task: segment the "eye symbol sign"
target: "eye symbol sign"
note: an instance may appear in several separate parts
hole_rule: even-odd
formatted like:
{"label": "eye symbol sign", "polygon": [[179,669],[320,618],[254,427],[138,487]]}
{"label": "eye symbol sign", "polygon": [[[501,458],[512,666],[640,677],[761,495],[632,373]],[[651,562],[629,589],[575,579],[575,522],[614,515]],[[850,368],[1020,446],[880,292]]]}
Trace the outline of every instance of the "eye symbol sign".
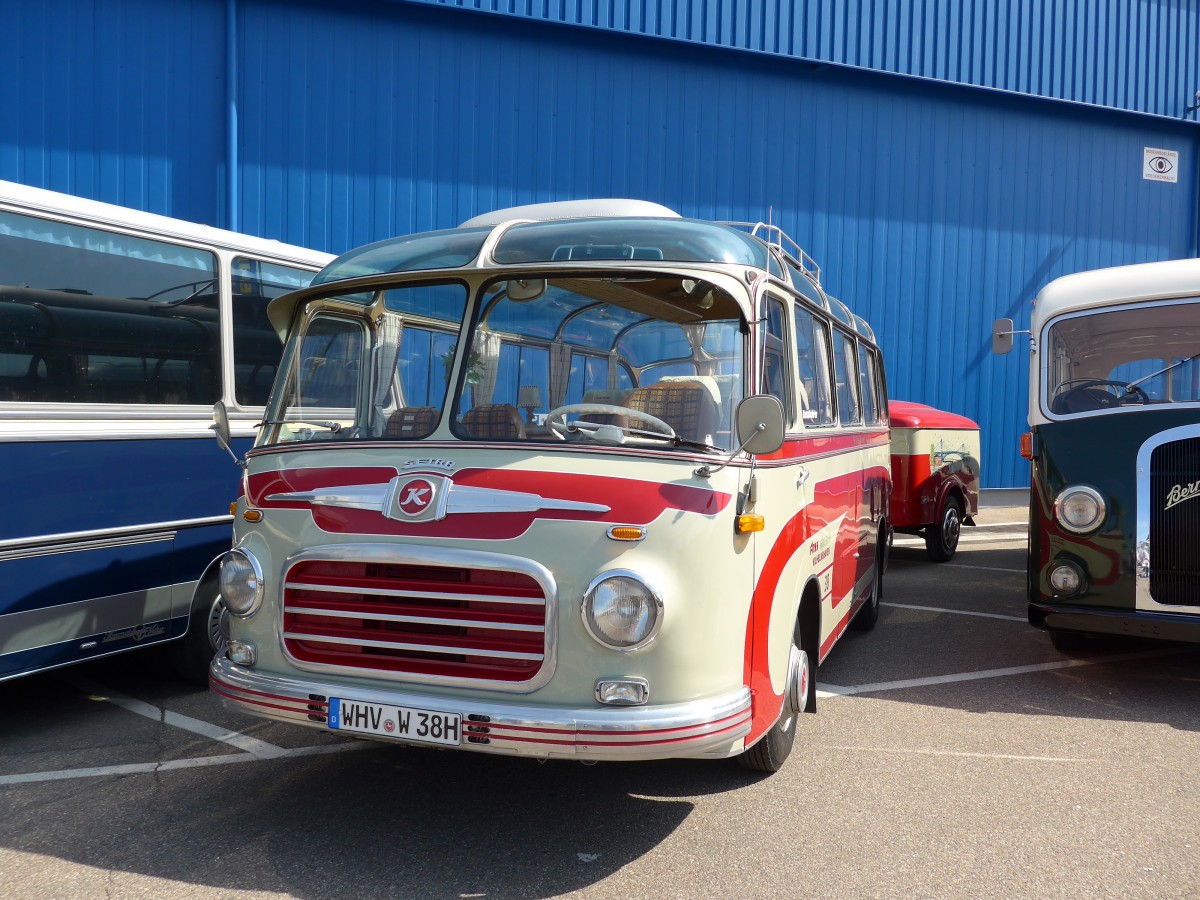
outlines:
{"label": "eye symbol sign", "polygon": [[417,479],[409,482],[401,488],[401,493],[397,502],[397,507],[401,513],[409,517],[419,515],[429,507],[434,495],[434,488],[431,483],[423,479]]}
{"label": "eye symbol sign", "polygon": [[1148,167],[1153,171],[1159,174],[1165,174],[1170,172],[1174,167],[1172,161],[1166,157],[1162,156],[1154,156],[1147,160]]}

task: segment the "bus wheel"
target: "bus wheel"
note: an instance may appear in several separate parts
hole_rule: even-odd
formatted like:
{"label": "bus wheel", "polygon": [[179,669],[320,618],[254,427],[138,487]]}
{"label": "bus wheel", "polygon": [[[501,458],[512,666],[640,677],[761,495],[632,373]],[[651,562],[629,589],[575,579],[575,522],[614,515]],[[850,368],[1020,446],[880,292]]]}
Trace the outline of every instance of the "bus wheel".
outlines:
{"label": "bus wheel", "polygon": [[756,744],[736,757],[742,767],[750,770],[771,773],[779,771],[789,755],[794,744],[798,715],[803,712],[815,710],[816,689],[808,653],[804,649],[799,618],[795,626],[789,664],[789,677],[785,690],[783,706],[778,720]]}
{"label": "bus wheel", "polygon": [[876,545],[876,556],[873,582],[871,593],[850,622],[850,628],[863,632],[872,630],[875,626],[879,617],[881,599],[883,595],[883,574],[887,564],[888,540],[884,535],[884,529],[881,528],[879,541]]}
{"label": "bus wheel", "polygon": [[187,632],[184,637],[169,646],[171,662],[180,676],[187,680],[200,685],[207,685],[209,666],[216,655],[224,653],[228,643],[228,619],[229,613],[222,600],[214,581],[199,586],[193,599]]}
{"label": "bus wheel", "polygon": [[954,495],[947,495],[939,517],[939,521],[927,527],[924,533],[928,555],[934,562],[946,562],[952,558],[958,545],[962,523],[962,509],[960,501]]}
{"label": "bus wheel", "polygon": [[1055,649],[1063,653],[1072,653],[1082,650],[1086,641],[1084,633],[1051,629],[1049,633],[1050,641]]}

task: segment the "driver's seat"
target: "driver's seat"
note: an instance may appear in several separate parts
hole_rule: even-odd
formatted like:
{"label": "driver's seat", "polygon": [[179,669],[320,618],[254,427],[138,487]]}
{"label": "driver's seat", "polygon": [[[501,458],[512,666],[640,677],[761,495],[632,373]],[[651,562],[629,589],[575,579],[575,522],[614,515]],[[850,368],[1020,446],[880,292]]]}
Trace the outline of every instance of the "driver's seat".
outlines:
{"label": "driver's seat", "polygon": [[[651,386],[637,388],[626,399],[623,405],[656,417],[671,425],[678,436],[686,440],[713,444],[719,420],[719,408],[708,386],[697,380],[681,380],[661,381]],[[631,417],[632,427],[650,427],[644,424],[639,425],[635,418]]]}
{"label": "driver's seat", "polygon": [[1079,413],[1115,407],[1120,405],[1120,399],[1109,391],[1093,387],[1070,389],[1055,397],[1051,405],[1052,412],[1059,415],[1064,414]]}

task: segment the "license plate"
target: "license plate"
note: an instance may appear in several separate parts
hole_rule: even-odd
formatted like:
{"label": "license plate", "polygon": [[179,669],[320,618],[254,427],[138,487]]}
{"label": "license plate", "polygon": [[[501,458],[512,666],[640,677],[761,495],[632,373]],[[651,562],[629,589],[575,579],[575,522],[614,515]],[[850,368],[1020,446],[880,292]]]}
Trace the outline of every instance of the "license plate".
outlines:
{"label": "license plate", "polygon": [[454,746],[461,744],[460,715],[346,699],[330,698],[328,724],[330,729],[389,737],[424,743]]}

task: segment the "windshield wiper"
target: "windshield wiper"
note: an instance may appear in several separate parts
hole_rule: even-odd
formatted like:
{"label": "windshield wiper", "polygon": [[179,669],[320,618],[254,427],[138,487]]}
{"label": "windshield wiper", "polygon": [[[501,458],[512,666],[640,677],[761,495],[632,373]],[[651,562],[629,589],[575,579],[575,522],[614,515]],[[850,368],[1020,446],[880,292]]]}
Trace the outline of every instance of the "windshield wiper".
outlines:
{"label": "windshield wiper", "polygon": [[1188,362],[1195,360],[1200,359],[1200,352],[1197,353],[1184,359],[1177,360],[1176,362],[1158,371],[1137,380],[1130,382],[1126,385],[1126,392],[1130,392],[1139,385],[1147,381],[1169,372]]}
{"label": "windshield wiper", "polygon": [[[705,442],[685,439],[676,434],[671,435],[658,431],[632,428],[627,426],[609,426],[616,428],[624,433],[637,438],[646,438],[669,443],[677,447],[685,447],[715,452],[725,452],[721,449]],[[567,427],[570,431],[574,426],[582,424],[598,429],[601,424],[580,420]],[[587,429],[579,429],[583,431]]]}
{"label": "windshield wiper", "polygon": [[274,419],[272,420],[263,420],[255,425],[256,428],[266,425],[277,425],[282,424],[295,425],[293,424],[306,425],[326,428],[333,433],[337,433],[343,428],[340,423],[332,421],[297,419]]}

